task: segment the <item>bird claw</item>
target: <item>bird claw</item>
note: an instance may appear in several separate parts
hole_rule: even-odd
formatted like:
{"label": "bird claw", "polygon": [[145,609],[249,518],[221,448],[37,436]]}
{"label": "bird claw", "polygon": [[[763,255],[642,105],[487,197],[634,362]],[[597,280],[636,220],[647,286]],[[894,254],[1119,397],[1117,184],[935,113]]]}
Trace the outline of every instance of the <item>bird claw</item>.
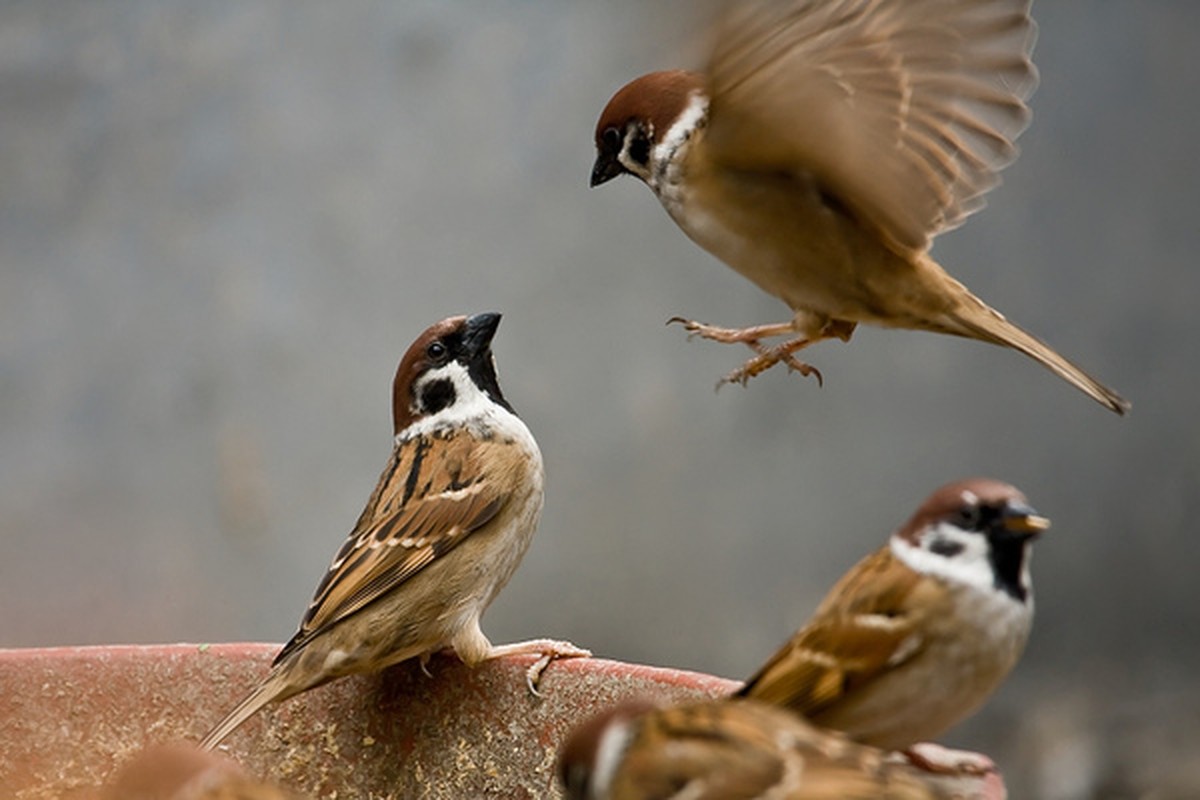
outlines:
{"label": "bird claw", "polygon": [[570,642],[550,639],[539,639],[504,645],[494,646],[487,658],[495,658],[516,655],[537,655],[538,659],[526,669],[526,683],[531,694],[536,697],[542,697],[538,689],[542,674],[554,660],[569,658],[585,658],[593,656],[591,651],[577,646]]}
{"label": "bird claw", "polygon": [[668,325],[677,323],[682,325],[689,335],[689,340],[698,336],[702,338],[726,344],[743,343],[755,348],[761,339],[796,332],[796,328],[790,323],[776,323],[751,326],[746,328],[728,328],[711,325],[677,316],[673,316],[667,321]]}
{"label": "bird claw", "polygon": [[[797,372],[804,377],[813,376],[818,380],[819,386],[823,386],[823,376],[818,369],[794,357],[793,353],[807,346],[820,338],[800,337],[769,347],[761,343],[763,338],[797,332],[792,323],[765,324],[739,329],[718,327],[677,316],[668,319],[667,324],[681,324],[688,333],[688,340],[698,337],[722,343],[742,343],[754,350],[757,355],[719,380],[716,386],[718,390],[727,383],[738,383],[746,387],[749,380],[779,363],[784,363],[790,372]],[[842,336],[841,329],[832,330],[832,335]]]}
{"label": "bird claw", "polygon": [[691,341],[698,336],[705,338],[710,338],[703,332],[709,327],[701,323],[678,316],[674,316],[667,320],[667,325],[676,324],[682,325],[687,333],[687,341]]}
{"label": "bird claw", "polygon": [[538,686],[542,674],[553,659],[550,654],[544,654],[527,669],[525,676],[528,689],[531,695],[540,699],[544,696],[538,691]]}
{"label": "bird claw", "polygon": [[722,378],[717,384],[717,389],[728,383],[738,383],[746,387],[749,380],[779,363],[785,364],[790,372],[796,372],[805,377],[814,376],[817,380],[819,386],[823,386],[823,376],[817,368],[795,358],[791,353],[809,344],[808,340],[798,339],[768,348],[757,342],[747,343],[759,354]]}
{"label": "bird claw", "polygon": [[539,698],[543,696],[538,690],[542,675],[553,660],[568,658],[589,658],[593,655],[590,650],[578,647],[569,642],[552,640],[546,643],[549,647],[543,649],[541,655],[526,671],[527,687],[532,695]]}

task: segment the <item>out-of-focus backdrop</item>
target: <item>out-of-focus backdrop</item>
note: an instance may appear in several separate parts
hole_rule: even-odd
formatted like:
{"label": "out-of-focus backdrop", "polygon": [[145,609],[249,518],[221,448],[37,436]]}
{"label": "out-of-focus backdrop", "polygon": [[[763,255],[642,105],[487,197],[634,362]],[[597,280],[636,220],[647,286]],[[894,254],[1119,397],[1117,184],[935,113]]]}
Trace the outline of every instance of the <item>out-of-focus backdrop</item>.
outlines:
{"label": "out-of-focus backdrop", "polygon": [[746,357],[744,349],[694,341],[662,323],[674,313],[729,325],[781,320],[786,310],[689,242],[634,179],[588,191],[594,119],[614,89],[645,70],[699,64],[706,18],[689,2],[232,3],[80,1],[0,5],[0,609],[0,646],[169,641],[286,640],[329,559],[364,503],[390,450],[390,379],[401,352],[425,326],[446,315],[494,309],[506,314],[495,347],[507,395],[539,438],[548,468],[547,509],[530,555],[484,622],[496,642],[546,634],[571,639],[609,657],[745,677],[807,616],[832,582],[945,480],[981,473],[1015,482],[1056,525],[1037,549],[1038,618],[1028,653],[1013,678],[981,715],[944,738],[951,744],[987,749],[1003,764],[1015,798],[1194,797],[1200,790],[1200,597],[1195,509],[1200,496],[1199,158],[1200,74],[1194,54],[1200,3],[1059,1],[1038,3],[1040,84],[1022,154],[982,213],[936,243],[935,255],[980,295],[1128,396],[1136,407],[1121,420],[1016,353],[933,335],[860,329],[851,344],[824,343],[806,354],[825,374],[826,386],[778,371],[714,394],[714,380]]}

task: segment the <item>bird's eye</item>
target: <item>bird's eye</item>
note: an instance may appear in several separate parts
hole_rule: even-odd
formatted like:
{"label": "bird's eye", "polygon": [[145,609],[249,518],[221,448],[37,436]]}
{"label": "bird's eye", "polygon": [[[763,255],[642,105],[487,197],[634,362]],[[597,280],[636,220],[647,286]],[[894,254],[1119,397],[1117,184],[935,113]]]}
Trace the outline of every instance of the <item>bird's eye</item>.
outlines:
{"label": "bird's eye", "polygon": [[981,509],[977,506],[963,506],[957,513],[959,525],[963,530],[978,530],[982,522],[982,514]]}
{"label": "bird's eye", "polygon": [[614,127],[608,127],[601,133],[601,143],[605,149],[615,152],[619,151],[621,148],[622,137],[618,129]]}
{"label": "bird's eye", "polygon": [[435,340],[428,345],[426,349],[426,353],[429,358],[436,361],[441,359],[446,356],[447,351],[446,347],[440,340]]}

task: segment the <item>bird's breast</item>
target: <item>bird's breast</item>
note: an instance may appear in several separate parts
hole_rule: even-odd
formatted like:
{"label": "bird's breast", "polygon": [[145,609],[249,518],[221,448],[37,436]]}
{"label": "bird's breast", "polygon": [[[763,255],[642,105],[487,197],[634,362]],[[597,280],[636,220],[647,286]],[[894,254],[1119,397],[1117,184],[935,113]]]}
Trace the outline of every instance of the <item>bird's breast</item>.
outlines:
{"label": "bird's breast", "polygon": [[706,164],[702,150],[689,152],[683,169],[655,187],[661,203],[680,228],[697,244],[794,310],[805,310],[833,319],[888,324],[880,313],[881,298],[894,294],[890,282],[911,269],[904,258],[889,250],[879,238],[862,227],[848,209],[824,192],[812,176],[739,171]]}

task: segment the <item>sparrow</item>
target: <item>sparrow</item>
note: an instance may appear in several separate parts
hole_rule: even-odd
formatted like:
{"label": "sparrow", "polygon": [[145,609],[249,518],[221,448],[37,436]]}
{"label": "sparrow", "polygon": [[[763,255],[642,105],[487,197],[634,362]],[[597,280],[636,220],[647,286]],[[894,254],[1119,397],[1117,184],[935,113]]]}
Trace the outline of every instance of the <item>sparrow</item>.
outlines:
{"label": "sparrow", "polygon": [[882,548],[863,559],[834,585],[811,619],[735,694],[792,710],[818,725],[843,732],[856,741],[889,750],[909,750],[914,761],[922,761],[911,745],[937,736],[977,710],[1014,667],[1026,643],[1032,623],[1033,599],[1030,572],[1030,544],[1050,523],[1034,511],[1015,487],[995,480],[973,479],[949,484],[936,490]]}
{"label": "sparrow", "polygon": [[642,703],[626,703],[601,713],[572,732],[559,753],[558,774],[568,800],[646,800],[680,798],[691,800],[725,800],[729,798],[788,800],[924,800],[986,797],[986,782],[975,778],[955,778],[927,773],[879,749],[855,743],[843,735],[817,727],[784,710],[750,700],[714,700],[661,708]]}
{"label": "sparrow", "polygon": [[501,317],[497,313],[447,318],[424,331],[408,349],[399,364],[393,384],[394,449],[369,501],[319,584],[297,632],[278,654],[266,678],[201,741],[201,747],[212,748],[260,708],[346,675],[376,671],[411,658],[426,659],[449,647],[470,667],[506,655],[539,654],[527,673],[530,691],[551,659],[591,655],[568,642],[541,639],[496,646],[480,630],[480,616],[513,574],[530,543],[542,509],[544,476],[542,456],[533,436],[500,391],[491,344]]}
{"label": "sparrow", "polygon": [[285,790],[278,786],[249,776],[235,764],[227,759],[182,743],[152,746],[140,752],[119,770],[106,784],[100,796],[105,800],[302,800],[301,796]]}
{"label": "sparrow", "polygon": [[[795,358],[795,352],[826,338],[849,340],[858,323],[950,334],[1013,348],[1029,356],[1119,415],[1131,404],[975,296],[928,253],[934,236],[956,227],[983,205],[983,195],[998,183],[998,171],[1016,158],[1015,139],[1029,123],[1027,100],[1038,82],[1030,57],[1035,31],[1027,0],[741,0],[719,18],[705,71],[661,71],[638,77],[615,93],[601,113],[593,136],[597,153],[590,179],[593,188],[625,173],[643,180],[686,236],[792,309],[791,320],[739,329],[717,327],[676,317],[693,336],[749,346],[758,354],[720,382],[743,382],[780,362],[820,380],[820,372]],[[761,340],[786,334],[796,337],[769,348]]]}

